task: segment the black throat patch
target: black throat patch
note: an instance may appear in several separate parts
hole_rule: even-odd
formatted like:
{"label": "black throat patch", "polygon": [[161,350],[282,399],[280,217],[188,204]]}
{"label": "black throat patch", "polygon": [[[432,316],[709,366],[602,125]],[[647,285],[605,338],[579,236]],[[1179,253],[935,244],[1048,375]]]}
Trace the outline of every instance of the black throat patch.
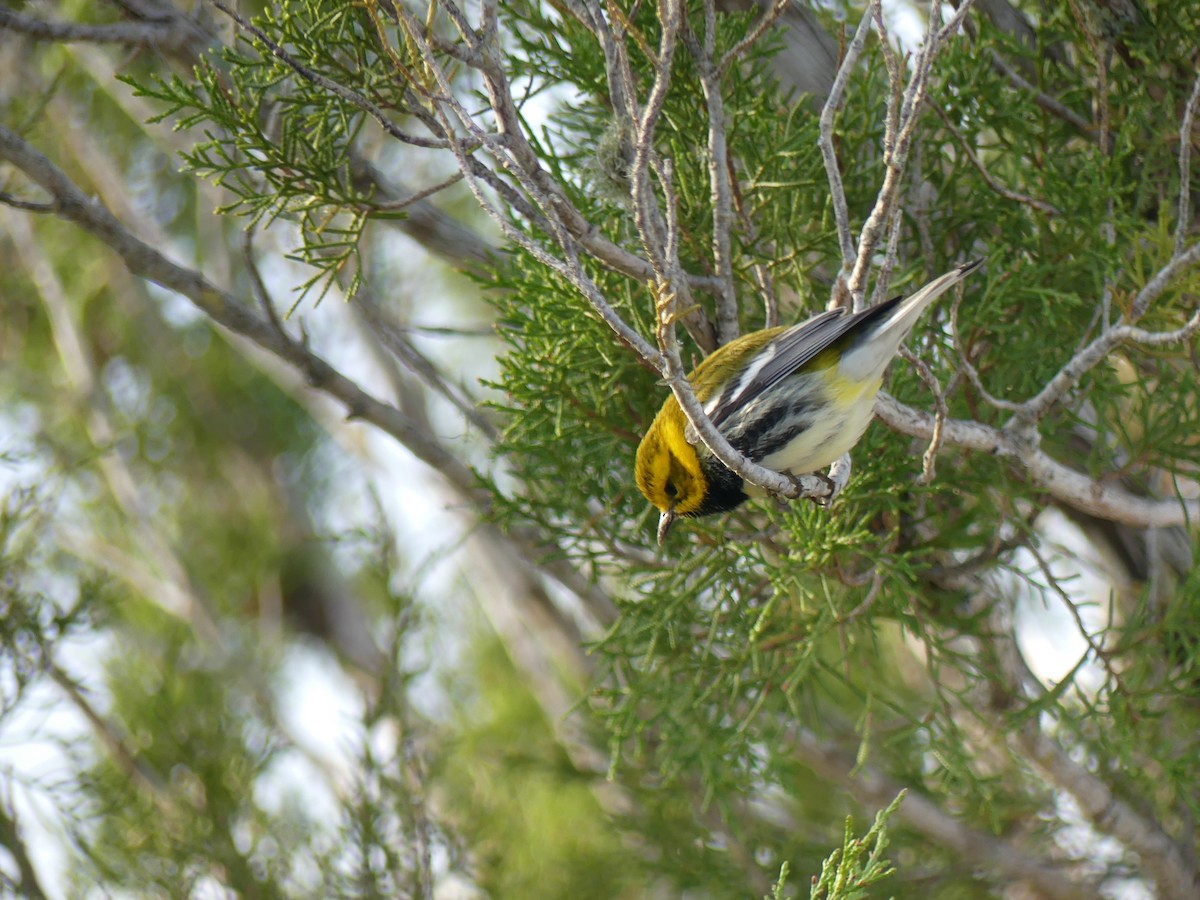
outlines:
{"label": "black throat patch", "polygon": [[701,467],[708,485],[708,489],[704,502],[698,510],[690,515],[693,517],[705,516],[734,509],[747,499],[744,489],[744,482],[740,477],[727,468],[714,457],[701,457]]}

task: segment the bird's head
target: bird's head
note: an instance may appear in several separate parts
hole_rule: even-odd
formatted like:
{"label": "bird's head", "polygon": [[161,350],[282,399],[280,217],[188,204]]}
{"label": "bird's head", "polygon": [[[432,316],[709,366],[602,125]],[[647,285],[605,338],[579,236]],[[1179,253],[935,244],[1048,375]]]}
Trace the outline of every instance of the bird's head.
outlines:
{"label": "bird's head", "polygon": [[709,480],[696,447],[687,441],[685,434],[686,418],[677,403],[668,402],[658,414],[639,446],[635,466],[636,481],[642,493],[661,513],[658,536],[661,545],[675,519],[705,514],[709,490]]}

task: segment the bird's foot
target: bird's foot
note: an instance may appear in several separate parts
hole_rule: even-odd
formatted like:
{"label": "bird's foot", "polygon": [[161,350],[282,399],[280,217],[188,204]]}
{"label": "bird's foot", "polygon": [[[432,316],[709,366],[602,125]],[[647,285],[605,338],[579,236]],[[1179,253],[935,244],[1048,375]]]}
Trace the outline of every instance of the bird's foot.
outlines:
{"label": "bird's foot", "polygon": [[[807,499],[819,506],[828,506],[838,489],[837,484],[825,474],[816,472],[797,475],[789,473],[782,473],[795,487],[800,499]],[[812,483],[813,478],[824,487],[823,491]],[[789,502],[784,494],[778,497],[783,504]]]}
{"label": "bird's foot", "polygon": [[830,467],[827,475],[818,473],[818,477],[828,486],[829,492],[825,498],[823,504],[827,509],[831,507],[835,500],[846,486],[852,473],[851,456],[847,453],[835,460]]}

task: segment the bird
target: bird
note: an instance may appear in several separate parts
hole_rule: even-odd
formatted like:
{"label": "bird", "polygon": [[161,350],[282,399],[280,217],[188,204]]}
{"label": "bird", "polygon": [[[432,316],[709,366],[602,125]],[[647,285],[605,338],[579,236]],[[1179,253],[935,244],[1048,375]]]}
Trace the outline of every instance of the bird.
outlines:
{"label": "bird", "polygon": [[[940,296],[983,265],[976,259],[935,278],[908,297],[899,296],[852,315],[842,308],[823,312],[799,324],[769,328],[746,334],[720,347],[701,362],[687,378],[711,422],[736,450],[760,466],[792,476],[822,471],[857,444],[873,418],[875,400],[887,368],[923,312]],[[733,510],[750,497],[765,495],[763,489],[748,483],[718,460],[700,439],[673,394],[667,398],[638,446],[634,475],[642,495],[661,512],[657,539],[661,546],[676,519],[699,517]]]}

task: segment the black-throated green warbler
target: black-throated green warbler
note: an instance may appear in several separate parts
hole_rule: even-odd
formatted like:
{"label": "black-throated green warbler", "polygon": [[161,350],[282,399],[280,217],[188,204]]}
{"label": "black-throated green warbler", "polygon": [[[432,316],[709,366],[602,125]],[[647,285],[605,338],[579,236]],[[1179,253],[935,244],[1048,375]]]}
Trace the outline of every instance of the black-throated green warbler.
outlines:
{"label": "black-throated green warbler", "polygon": [[[944,274],[906,298],[898,297],[856,314],[845,315],[845,309],[829,310],[797,325],[776,327],[743,335],[713,352],[688,376],[695,395],[718,430],[748,459],[769,469],[794,475],[813,473],[828,466],[856,445],[869,424],[886,369],[925,308],[982,264],[980,259]],[[637,450],[635,473],[639,489],[660,512],[659,543],[677,517],[697,517],[734,509],[750,496],[762,496],[762,490],[726,468],[695,434],[673,394],[664,403]]]}

